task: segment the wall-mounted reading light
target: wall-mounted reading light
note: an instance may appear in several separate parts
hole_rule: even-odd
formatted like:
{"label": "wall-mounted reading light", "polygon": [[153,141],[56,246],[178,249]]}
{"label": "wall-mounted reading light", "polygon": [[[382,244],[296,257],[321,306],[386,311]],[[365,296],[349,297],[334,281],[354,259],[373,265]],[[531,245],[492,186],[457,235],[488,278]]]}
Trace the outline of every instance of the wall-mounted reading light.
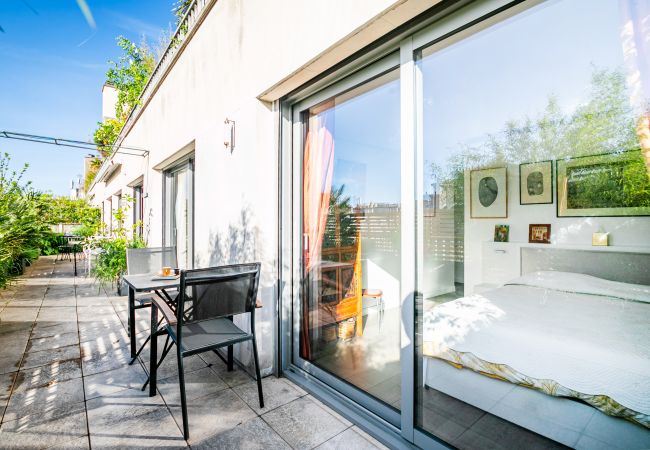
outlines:
{"label": "wall-mounted reading light", "polygon": [[224,144],[227,149],[230,149],[231,153],[234,149],[235,143],[235,121],[226,118],[224,122],[224,126],[223,133]]}

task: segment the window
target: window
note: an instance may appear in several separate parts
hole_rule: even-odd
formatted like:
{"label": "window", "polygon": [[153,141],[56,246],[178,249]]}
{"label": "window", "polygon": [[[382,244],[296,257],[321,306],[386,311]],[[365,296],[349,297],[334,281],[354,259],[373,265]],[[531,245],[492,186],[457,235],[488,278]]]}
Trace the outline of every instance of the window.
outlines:
{"label": "window", "polygon": [[133,207],[133,223],[135,226],[134,234],[138,237],[143,239],[144,217],[144,206],[143,185],[141,184],[133,187],[134,204]]}
{"label": "window", "polygon": [[194,166],[192,158],[164,172],[164,245],[176,247],[179,266],[183,268],[193,268],[193,192],[194,184],[193,180]]}
{"label": "window", "polygon": [[[598,2],[565,0],[546,2],[488,26],[467,30],[463,39],[452,38],[417,51],[416,72],[421,119],[418,212],[418,257],[416,425],[457,447],[466,448],[481,442],[512,440],[510,446],[529,446],[533,440],[548,449],[558,442],[568,446],[638,448],[650,443],[650,349],[647,345],[650,320],[650,180],[636,128],[644,112],[634,100],[627,54],[620,35],[635,22],[633,2]],[[592,246],[596,232],[609,237],[611,247]]]}

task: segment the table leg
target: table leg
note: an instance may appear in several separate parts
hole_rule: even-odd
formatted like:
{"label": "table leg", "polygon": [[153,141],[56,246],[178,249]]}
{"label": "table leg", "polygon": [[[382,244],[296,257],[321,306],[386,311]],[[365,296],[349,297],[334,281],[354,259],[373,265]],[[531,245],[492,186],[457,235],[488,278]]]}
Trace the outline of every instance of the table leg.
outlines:
{"label": "table leg", "polygon": [[76,252],[76,248],[73,252],[74,268],[74,275],[76,278],[77,274],[77,267]]}
{"label": "table leg", "polygon": [[129,286],[128,302],[129,312],[128,325],[128,329],[130,341],[130,346],[131,358],[135,358],[137,350],[136,349],[136,341],[135,334],[136,336],[135,327],[135,292],[133,288]]}
{"label": "table leg", "polygon": [[234,367],[234,354],[233,347],[231,344],[227,349],[227,371],[233,371]]}
{"label": "table leg", "polygon": [[151,311],[151,331],[150,354],[149,386],[149,396],[152,397],[156,395],[157,371],[158,362],[157,349],[158,336],[156,335],[157,331],[157,324],[158,320],[157,316],[157,307],[152,304]]}

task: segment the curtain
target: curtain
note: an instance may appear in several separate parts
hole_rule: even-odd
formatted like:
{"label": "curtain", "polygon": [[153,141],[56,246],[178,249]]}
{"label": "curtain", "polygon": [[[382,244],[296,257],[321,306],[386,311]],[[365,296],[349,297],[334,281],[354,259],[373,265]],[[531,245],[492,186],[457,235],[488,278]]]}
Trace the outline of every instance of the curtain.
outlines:
{"label": "curtain", "polygon": [[[319,275],[313,272],[318,269],[318,264],[321,258],[321,248],[324,236],[330,200],[334,163],[334,140],[333,136],[334,122],[334,114],[333,101],[319,108],[320,112],[309,117],[308,126],[308,131],[305,142],[303,166],[303,256],[305,271],[305,283]],[[310,359],[311,351],[310,339],[312,304],[308,289],[303,289],[302,296],[302,320],[300,336],[301,344],[301,358]]]}

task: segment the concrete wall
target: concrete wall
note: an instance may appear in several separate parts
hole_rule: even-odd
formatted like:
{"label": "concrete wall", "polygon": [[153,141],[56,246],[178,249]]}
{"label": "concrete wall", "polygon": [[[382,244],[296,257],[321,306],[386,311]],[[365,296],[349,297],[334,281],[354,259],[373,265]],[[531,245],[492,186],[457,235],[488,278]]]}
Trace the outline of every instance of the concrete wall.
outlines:
{"label": "concrete wall", "polygon": [[[129,183],[144,174],[145,210],[145,236],[151,246],[162,244],[162,171],[154,168],[190,146],[195,150],[195,267],[257,260],[263,262],[259,298],[264,305],[258,325],[261,364],[267,374],[271,371],[275,349],[275,338],[278,226],[278,103],[257,99],[265,92],[264,98],[274,100],[283,91],[276,86],[297,86],[330,67],[334,63],[433,5],[435,1],[356,0],[352,2],[341,0],[323,2],[296,0],[268,1],[218,0],[124,139],[123,145],[148,149],[148,157],[116,155],[113,160],[122,164],[121,170],[107,183],[100,182],[89,192],[98,206],[117,192],[133,195]],[[223,122],[227,118],[236,122],[236,148],[231,152],[223,146]],[[245,351],[238,354],[243,363],[249,363],[250,352]]]}

